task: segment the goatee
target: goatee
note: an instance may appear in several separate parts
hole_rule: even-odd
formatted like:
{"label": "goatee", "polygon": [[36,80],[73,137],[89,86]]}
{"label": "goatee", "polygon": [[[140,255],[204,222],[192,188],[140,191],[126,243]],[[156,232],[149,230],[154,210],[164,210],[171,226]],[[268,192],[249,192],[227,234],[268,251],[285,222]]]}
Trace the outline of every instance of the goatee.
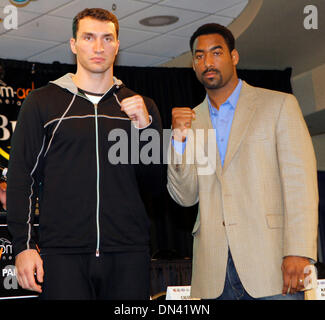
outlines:
{"label": "goatee", "polygon": [[[210,68],[208,69],[206,69],[202,74],[201,78],[201,82],[206,89],[218,89],[222,87],[223,85],[223,79],[222,75],[219,70]],[[206,79],[204,76],[204,75],[209,72],[215,72],[216,74],[216,78]]]}

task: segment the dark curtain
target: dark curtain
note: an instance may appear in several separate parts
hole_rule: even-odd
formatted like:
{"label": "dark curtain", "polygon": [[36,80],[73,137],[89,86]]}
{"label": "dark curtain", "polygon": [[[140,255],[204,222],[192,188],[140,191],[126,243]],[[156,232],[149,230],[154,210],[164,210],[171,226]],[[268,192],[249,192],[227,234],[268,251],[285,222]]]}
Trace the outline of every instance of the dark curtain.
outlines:
{"label": "dark curtain", "polygon": [[[204,99],[205,91],[203,87],[196,78],[194,71],[190,68],[138,67],[115,66],[114,71],[114,75],[121,80],[131,89],[141,94],[152,98],[156,102],[160,112],[164,128],[169,128],[171,124],[171,108],[178,106],[187,106],[194,107]],[[5,81],[8,85],[14,84],[18,87],[23,87],[33,81],[36,88],[40,87],[48,83],[48,81],[54,80],[68,72],[74,73],[76,69],[74,65],[55,63],[51,64],[33,63],[24,61],[8,60],[0,59],[0,64],[4,67],[5,73],[4,77]],[[285,92],[292,93],[290,78],[291,78],[291,67],[282,71],[276,70],[238,70],[239,77],[252,85]]]}
{"label": "dark curtain", "polygon": [[[202,101],[205,95],[204,87],[197,81],[192,68],[133,67],[116,66],[114,70],[115,76],[123,81],[130,89],[154,99],[160,111],[164,129],[171,127],[171,108],[177,106],[188,106],[193,107]],[[197,213],[197,206],[186,208],[177,205],[170,197],[165,187],[159,195],[143,194],[144,199],[151,221],[151,248],[152,256],[156,258],[166,258],[174,259],[192,256],[192,237],[191,233]],[[36,89],[49,81],[53,80],[68,72],[75,72],[75,65],[59,64],[61,63],[45,64],[0,59],[5,71],[4,81],[9,85],[19,87],[24,87],[33,81]],[[282,71],[272,70],[238,70],[239,77],[252,85],[292,93],[290,81],[291,75],[291,68]]]}

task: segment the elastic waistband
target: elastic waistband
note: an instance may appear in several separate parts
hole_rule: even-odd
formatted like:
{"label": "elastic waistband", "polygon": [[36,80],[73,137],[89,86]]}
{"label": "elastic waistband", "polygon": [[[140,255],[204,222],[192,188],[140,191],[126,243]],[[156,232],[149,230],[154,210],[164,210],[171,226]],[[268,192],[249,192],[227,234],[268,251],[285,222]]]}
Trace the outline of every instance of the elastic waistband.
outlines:
{"label": "elastic waistband", "polygon": [[[93,254],[91,253],[96,254],[96,248],[66,248],[53,247],[49,248],[40,248],[40,255],[59,254]],[[128,252],[145,251],[149,249],[149,245],[140,245],[136,246],[130,246],[108,247],[102,247],[100,248],[100,252],[104,253],[117,252]]]}

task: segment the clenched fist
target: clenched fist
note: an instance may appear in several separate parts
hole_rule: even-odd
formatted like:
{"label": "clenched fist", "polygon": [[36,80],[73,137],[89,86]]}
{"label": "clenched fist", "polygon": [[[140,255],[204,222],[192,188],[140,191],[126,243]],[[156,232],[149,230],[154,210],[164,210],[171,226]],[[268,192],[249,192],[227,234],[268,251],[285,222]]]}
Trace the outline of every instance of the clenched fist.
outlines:
{"label": "clenched fist", "polygon": [[6,192],[7,186],[6,182],[1,182],[0,185],[0,201],[2,205],[4,210],[6,210]]}
{"label": "clenched fist", "polygon": [[173,136],[175,140],[180,141],[185,141],[187,134],[188,128],[191,128],[192,120],[196,119],[195,118],[195,111],[188,107],[176,107],[172,109],[172,122]]}
{"label": "clenched fist", "polygon": [[149,125],[150,121],[149,115],[145,104],[143,98],[139,95],[134,95],[136,96],[129,97],[122,100],[120,104],[121,104],[121,110],[125,112],[131,120],[135,126],[139,129],[143,128]]}

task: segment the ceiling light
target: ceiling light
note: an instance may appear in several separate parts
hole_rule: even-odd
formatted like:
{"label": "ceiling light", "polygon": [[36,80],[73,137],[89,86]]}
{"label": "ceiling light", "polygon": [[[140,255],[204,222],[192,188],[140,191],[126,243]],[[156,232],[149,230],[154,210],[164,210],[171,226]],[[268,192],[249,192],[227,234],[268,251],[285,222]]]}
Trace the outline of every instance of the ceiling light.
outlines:
{"label": "ceiling light", "polygon": [[35,0],[9,0],[11,3],[17,7],[22,7],[27,6],[30,2],[31,1],[37,1]]}
{"label": "ceiling light", "polygon": [[145,26],[153,27],[157,27],[170,25],[176,23],[179,19],[179,18],[175,16],[163,15],[161,16],[156,16],[148,17],[139,21],[139,23]]}

